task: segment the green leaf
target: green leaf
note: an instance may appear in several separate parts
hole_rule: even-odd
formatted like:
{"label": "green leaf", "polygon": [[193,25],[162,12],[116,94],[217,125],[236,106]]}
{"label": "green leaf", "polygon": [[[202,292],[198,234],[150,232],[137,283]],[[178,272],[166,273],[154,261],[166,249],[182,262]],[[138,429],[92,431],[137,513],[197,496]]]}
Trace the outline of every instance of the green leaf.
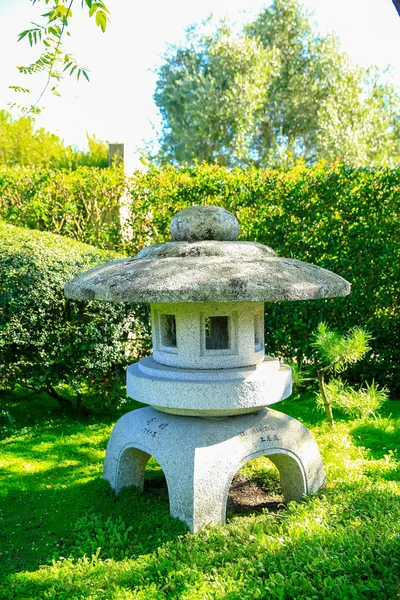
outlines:
{"label": "green leaf", "polygon": [[20,41],[29,34],[30,30],[25,30],[19,34],[18,37],[18,41]]}
{"label": "green leaf", "polygon": [[58,4],[55,10],[56,10],[57,14],[62,17],[72,17],[72,12],[70,8],[64,5],[60,4]]}
{"label": "green leaf", "polygon": [[96,25],[100,26],[100,27],[104,33],[106,30],[108,18],[105,12],[99,9],[96,13],[96,18],[95,16],[96,21]]}
{"label": "green leaf", "polygon": [[10,85],[9,88],[17,92],[26,93],[30,93],[30,90],[28,88],[24,88],[24,87]]}
{"label": "green leaf", "polygon": [[49,33],[53,35],[58,38],[60,35],[61,31],[59,27],[52,26],[48,28]]}

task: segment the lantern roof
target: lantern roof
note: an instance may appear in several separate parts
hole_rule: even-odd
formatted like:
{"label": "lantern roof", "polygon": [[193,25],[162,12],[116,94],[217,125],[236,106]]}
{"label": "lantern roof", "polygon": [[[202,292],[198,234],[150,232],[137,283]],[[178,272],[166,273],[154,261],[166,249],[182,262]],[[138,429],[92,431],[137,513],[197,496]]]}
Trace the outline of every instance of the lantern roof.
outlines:
{"label": "lantern roof", "polygon": [[232,213],[215,206],[191,206],[175,214],[170,225],[173,241],[144,248],[134,257],[114,261],[82,273],[67,283],[65,287],[65,295],[70,298],[85,300],[182,303],[187,302],[272,302],[288,300],[303,300],[344,296],[350,294],[350,284],[343,278],[328,270],[299,260],[280,257],[269,247],[259,243],[236,241],[239,230],[239,223]]}

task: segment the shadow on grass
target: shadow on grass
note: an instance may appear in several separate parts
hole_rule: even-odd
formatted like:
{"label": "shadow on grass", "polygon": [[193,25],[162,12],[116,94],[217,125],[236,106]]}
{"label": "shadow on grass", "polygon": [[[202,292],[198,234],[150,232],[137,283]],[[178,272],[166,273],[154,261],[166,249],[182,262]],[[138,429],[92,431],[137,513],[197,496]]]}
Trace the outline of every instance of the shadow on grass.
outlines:
{"label": "shadow on grass", "polygon": [[[400,573],[398,541],[393,532],[400,519],[398,497],[381,489],[363,492],[334,525],[327,525],[323,533],[316,534],[306,528],[291,539],[285,526],[291,515],[278,520],[278,526],[271,516],[261,514],[253,519],[232,519],[226,528],[207,529],[196,536],[181,536],[188,531],[184,524],[170,517],[168,498],[162,472],[150,462],[145,494],[131,488],[122,491],[118,498],[101,478],[102,461],[111,423],[116,417],[108,419],[106,423],[87,418],[72,421],[62,414],[50,417],[48,423],[29,426],[25,432],[16,426],[8,427],[11,439],[3,444],[10,458],[11,468],[4,470],[9,496],[0,500],[3,522],[0,538],[2,573],[9,576],[10,586],[4,590],[4,598],[86,598],[87,585],[93,586],[93,598],[112,598],[116,588],[127,589],[155,585],[154,599],[176,597],[189,588],[208,584],[213,568],[222,582],[230,578],[235,592],[226,592],[225,599],[254,598],[254,590],[260,580],[271,584],[271,597],[304,598],[309,597],[352,597],[349,590],[357,589],[357,598],[395,597],[395,573]],[[362,423],[351,430],[356,442],[371,449],[379,458],[398,447],[399,432],[397,424],[381,420],[371,424]],[[275,407],[310,425],[324,421],[324,416],[316,411],[313,397],[299,401],[286,401]],[[51,567],[52,559],[58,560],[62,556],[81,563],[68,562],[60,576],[62,563]],[[44,467],[36,472],[28,471],[30,459]],[[337,596],[331,596],[323,581],[336,587]],[[274,585],[286,590],[284,596],[274,595]],[[102,563],[89,560],[92,554],[97,554]],[[12,457],[21,461],[23,468],[11,462]],[[22,413],[17,425],[24,427]],[[343,485],[343,495],[351,488]],[[284,545],[276,541],[286,536]],[[48,565],[47,569],[38,570],[39,565]],[[282,527],[275,537],[270,534]]]}
{"label": "shadow on grass", "polygon": [[4,519],[0,542],[3,575],[26,570],[33,570],[62,556],[76,558],[95,553],[98,547],[102,547],[101,558],[124,557],[117,554],[116,539],[120,545],[122,538],[124,556],[135,556],[139,554],[152,552],[165,541],[174,539],[188,529],[182,523],[170,517],[168,496],[151,492],[143,493],[133,488],[124,490],[116,497],[109,484],[99,477],[93,481],[65,486],[61,488],[45,489],[39,492],[23,491],[14,492],[0,501],[0,510]]}
{"label": "shadow on grass", "polygon": [[366,447],[374,459],[382,459],[390,453],[398,451],[400,447],[400,421],[391,421],[386,419],[375,422],[363,423],[351,429],[351,434],[355,445]]}
{"label": "shadow on grass", "polygon": [[[41,491],[32,491],[36,483],[43,482],[43,474],[27,474],[24,489],[16,489],[0,501],[0,511],[3,515],[3,532],[0,536],[0,548],[4,575],[26,570],[33,571],[41,565],[50,565],[52,560],[60,557],[77,559],[85,555],[89,557],[101,548],[100,556],[103,560],[137,556],[153,552],[161,545],[187,532],[186,525],[170,516],[168,492],[164,475],[153,458],[146,472],[144,493],[134,488],[123,489],[117,498],[107,482],[101,479],[100,473],[95,480],[87,482],[76,480],[61,486],[59,482],[68,474],[68,468],[60,466],[47,473],[51,485],[43,486]],[[271,511],[282,510],[284,506],[271,497],[266,504],[244,505],[242,501],[228,507],[230,519],[237,514],[256,514],[265,508]]]}
{"label": "shadow on grass", "polygon": [[317,409],[314,392],[309,392],[301,394],[301,395],[295,392],[289,398],[273,405],[270,408],[284,413],[302,422],[305,426],[310,427],[318,425],[326,421],[324,413]]}
{"label": "shadow on grass", "polygon": [[[174,539],[177,535],[186,531],[186,527],[169,516],[168,496],[150,498],[136,490],[123,491],[117,500],[108,483],[102,480],[103,460],[111,426],[118,417],[109,417],[99,422],[93,417],[72,418],[44,395],[36,399],[31,407],[30,398],[8,397],[1,408],[11,412],[14,422],[7,419],[3,430],[4,438],[1,444],[1,478],[0,509],[2,525],[0,533],[0,557],[3,575],[36,568],[62,556],[81,556],[81,550],[90,554],[92,542],[107,547],[107,536],[115,540],[121,535],[130,542],[123,551],[135,553],[152,551],[167,539]],[[96,539],[97,529],[105,532],[102,538]],[[116,518],[117,531],[112,523]],[[144,543],[137,539],[138,534]]]}
{"label": "shadow on grass", "polygon": [[22,428],[45,424],[49,421],[53,424],[69,422],[74,424],[76,423],[87,424],[100,421],[104,424],[109,423],[114,423],[121,415],[144,405],[127,397],[125,403],[116,408],[92,407],[83,414],[79,414],[74,410],[61,405],[56,400],[45,393],[35,393],[22,389],[12,392],[0,390],[0,440]]}
{"label": "shadow on grass", "polygon": [[[388,491],[371,489],[356,498],[350,511],[343,510],[340,522],[336,515],[328,514],[324,524],[308,524],[296,531],[299,520],[314,508],[312,499],[287,521],[272,529],[269,515],[261,515],[255,519],[243,519],[226,527],[206,528],[195,536],[177,536],[178,532],[169,533],[162,539],[153,524],[154,539],[148,543],[148,552],[157,547],[157,551],[134,561],[87,562],[59,564],[36,573],[22,573],[14,580],[9,589],[15,598],[83,598],[89,588],[93,599],[124,597],[133,591],[144,590],[150,593],[139,597],[148,598],[178,598],[195,589],[193,597],[200,597],[199,592],[212,595],[218,581],[219,597],[228,600],[249,600],[255,597],[286,598],[357,598],[361,599],[396,598],[399,589],[400,560],[398,534],[398,496]],[[139,494],[126,494],[123,502],[137,510],[150,510]],[[164,527],[173,524],[171,519]],[[316,498],[316,510],[320,506]]]}

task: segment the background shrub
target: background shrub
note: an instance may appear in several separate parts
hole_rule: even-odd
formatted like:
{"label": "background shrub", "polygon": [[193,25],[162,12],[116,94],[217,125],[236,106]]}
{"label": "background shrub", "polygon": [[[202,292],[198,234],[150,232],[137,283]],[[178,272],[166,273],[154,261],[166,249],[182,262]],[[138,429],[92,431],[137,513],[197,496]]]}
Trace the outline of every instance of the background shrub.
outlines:
{"label": "background shrub", "polygon": [[271,246],[282,256],[297,258],[332,270],[353,283],[350,297],[306,302],[286,302],[266,305],[266,336],[267,352],[303,363],[312,357],[311,334],[321,320],[342,333],[359,324],[372,333],[372,352],[351,370],[351,379],[374,379],[382,385],[387,384],[394,395],[400,391],[400,338],[399,315],[400,294],[399,275],[400,253],[400,169],[350,169],[340,165],[329,167],[321,163],[309,169],[302,165],[286,170],[236,169],[229,171],[224,168],[205,164],[193,167],[150,169],[146,172],[137,172],[128,185],[132,211],[131,219],[132,239],[126,251],[132,255],[145,245],[169,240],[169,224],[174,212],[190,204],[215,204],[232,211],[241,222],[240,239],[257,241]]}
{"label": "background shrub", "polygon": [[[114,399],[113,387],[118,398],[124,385],[124,367],[145,352],[148,335],[147,326],[148,322],[146,306],[122,303],[80,302],[65,299],[63,292],[64,283],[75,275],[96,265],[110,260],[117,255],[56,235],[19,228],[0,222],[0,388],[13,389],[19,386],[38,391],[45,391],[62,402],[64,385],[74,392],[78,407],[85,393],[100,395],[103,405]],[[126,344],[132,330],[135,334],[134,344]],[[132,356],[127,351],[127,347],[135,350]]]}
{"label": "background shrub", "polygon": [[124,177],[122,168],[103,169],[91,167],[80,167],[73,171],[55,170],[39,167],[10,167],[0,166],[0,218],[18,226],[61,234],[80,241],[108,249],[121,247],[121,238],[119,208],[124,186]]}
{"label": "background shrub", "polygon": [[191,204],[213,204],[222,206],[236,214],[241,224],[240,239],[257,241],[271,246],[282,256],[295,257],[330,269],[352,282],[352,294],[346,298],[305,302],[286,302],[266,305],[266,339],[268,352],[303,363],[312,357],[311,333],[321,321],[342,333],[355,326],[362,326],[373,334],[371,353],[351,370],[349,378],[357,382],[375,379],[377,383],[388,386],[394,396],[400,392],[399,271],[400,258],[399,229],[400,199],[400,169],[352,169],[339,165],[327,166],[321,163],[309,168],[302,165],[280,170],[240,169],[228,170],[219,166],[202,164],[192,167],[151,167],[146,171],[137,171],[127,184],[131,214],[128,224],[130,239],[124,239],[120,228],[119,201],[124,189],[122,170],[81,168],[72,173],[18,168],[0,168],[0,216],[15,224],[58,232],[76,239],[133,255],[144,246],[170,239],[169,226],[173,213]]}

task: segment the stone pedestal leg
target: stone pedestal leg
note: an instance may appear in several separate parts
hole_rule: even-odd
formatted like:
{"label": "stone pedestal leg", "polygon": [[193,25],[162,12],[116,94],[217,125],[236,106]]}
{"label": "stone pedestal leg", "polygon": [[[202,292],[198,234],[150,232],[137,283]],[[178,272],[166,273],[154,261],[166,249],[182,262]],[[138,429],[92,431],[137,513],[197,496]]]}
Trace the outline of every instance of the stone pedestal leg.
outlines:
{"label": "stone pedestal leg", "polygon": [[324,484],[324,473],[317,445],[308,429],[291,417],[270,409],[264,409],[256,413],[231,417],[220,420],[210,420],[197,417],[183,417],[163,413],[148,406],[126,414],[115,425],[108,444],[104,468],[104,476],[117,493],[124,487],[135,485],[142,490],[146,464],[150,456],[154,456],[163,470],[167,481],[171,515],[184,521],[192,531],[196,531],[205,523],[225,523],[228,492],[235,473],[248,461],[259,456],[266,456],[278,467],[285,501],[300,501],[304,494],[315,492]]}

